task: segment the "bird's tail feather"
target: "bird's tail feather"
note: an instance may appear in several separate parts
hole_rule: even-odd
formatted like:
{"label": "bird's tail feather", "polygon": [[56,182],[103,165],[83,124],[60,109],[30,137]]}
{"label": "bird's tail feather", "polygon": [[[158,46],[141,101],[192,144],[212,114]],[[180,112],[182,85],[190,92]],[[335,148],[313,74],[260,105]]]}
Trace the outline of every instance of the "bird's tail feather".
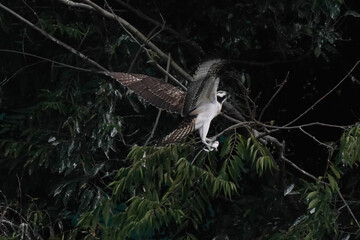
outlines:
{"label": "bird's tail feather", "polygon": [[164,145],[173,143],[177,143],[184,139],[184,138],[195,130],[195,126],[196,118],[194,117],[188,117],[182,121],[178,127],[165,137],[161,140],[159,145]]}

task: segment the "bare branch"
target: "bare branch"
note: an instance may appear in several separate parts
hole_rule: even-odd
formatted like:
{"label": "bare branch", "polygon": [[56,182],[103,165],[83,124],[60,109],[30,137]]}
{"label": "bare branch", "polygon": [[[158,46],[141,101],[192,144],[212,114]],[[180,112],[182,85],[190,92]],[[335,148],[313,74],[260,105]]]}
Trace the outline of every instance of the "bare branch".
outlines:
{"label": "bare branch", "polygon": [[269,106],[273,100],[282,89],[286,82],[287,82],[289,74],[289,72],[287,72],[287,74],[283,82],[280,84],[278,89],[277,90],[270,99],[262,110],[259,116],[258,121],[261,121],[263,115],[265,111]]}
{"label": "bare branch", "polygon": [[231,60],[231,62],[244,65],[255,66],[259,67],[268,66],[279,64],[292,63],[300,61],[312,54],[313,54],[313,50],[309,50],[301,56],[297,58],[289,60],[276,60],[265,62],[257,62],[241,60]]}
{"label": "bare branch", "polygon": [[152,63],[164,74],[170,78],[173,82],[179,86],[184,90],[186,91],[188,89],[182,84],[174,77],[167,71],[158,64],[151,56],[148,51],[145,51],[147,55],[151,60],[150,59],[150,63]]}
{"label": "bare branch", "polygon": [[333,150],[333,147],[330,145],[324,143],[320,141],[314,136],[307,132],[301,127],[298,128],[305,134],[321,145],[322,145],[328,148]]}
{"label": "bare branch", "polygon": [[[292,166],[294,168],[303,174],[307,176],[315,181],[320,183],[326,186],[330,186],[330,184],[326,182],[319,180],[319,178],[318,178],[304,170],[290,160],[288,159],[284,156],[285,150],[285,142],[280,143],[276,138],[272,139],[276,141],[273,141],[273,142],[276,146],[280,148],[280,159],[286,162]],[[347,203],[340,191],[340,189],[337,189],[337,192],[342,200],[344,204],[348,210],[350,214],[359,228],[360,228],[360,225],[356,217],[350,207]]]}
{"label": "bare branch", "polygon": [[[147,38],[145,43],[143,44],[138,43],[142,49],[144,49],[146,54],[150,60],[149,62],[154,64],[166,77],[167,80],[168,76],[173,82],[179,86],[184,90],[186,90],[186,87],[182,84],[174,77],[170,74],[169,70],[166,70],[161,67],[154,59],[150,53],[150,51],[144,47],[144,44],[146,45],[153,38],[163,30],[165,22],[164,23],[161,29],[156,33],[152,35],[152,34]],[[167,57],[167,65],[171,64],[172,60],[170,57]],[[108,5],[106,1],[105,1],[112,13],[115,17],[115,13],[112,10],[110,6]],[[127,31],[127,30],[118,19],[116,19],[123,28]],[[133,36],[132,36],[131,32],[128,32],[128,33],[136,42],[136,38]]]}
{"label": "bare branch", "polygon": [[29,21],[13,11],[2,4],[0,2],[0,7],[9,13],[28,25],[39,32],[43,35],[51,40],[57,44],[63,47],[81,58],[91,64],[104,71],[108,71],[107,69],[103,67],[99,64],[86,56],[80,52],[68,45],[59,40],[46,32],[45,30],[41,29]]}
{"label": "bare branch", "polygon": [[350,214],[354,220],[356,224],[358,227],[359,229],[360,227],[360,226],[359,222],[353,212],[348,204],[344,198],[341,192],[340,191],[339,189],[338,192],[338,193],[344,204],[348,210]]}
{"label": "bare branch", "polygon": [[[136,61],[140,54],[142,50],[144,50],[143,46],[141,45],[137,52],[136,53],[132,61],[128,70],[129,74],[130,73],[132,69],[135,64]],[[156,29],[158,27],[156,27],[152,29],[148,35],[148,39],[149,38],[153,35],[153,33]]]}
{"label": "bare branch", "polygon": [[275,130],[270,130],[270,132],[272,132],[280,130],[285,130],[298,129],[301,127],[318,126],[335,128],[339,128],[344,130],[354,125],[347,125],[347,126],[331,124],[319,122],[313,122],[309,123],[306,123],[301,125],[293,126],[279,126],[269,125],[261,123],[258,123],[268,128],[272,128]]}
{"label": "bare branch", "polygon": [[[4,86],[6,84],[19,73],[28,68],[41,63],[45,61],[38,61],[40,62],[33,63],[25,66],[19,69],[9,77],[5,77],[5,79],[4,80],[0,82],[0,86]],[[0,50],[1,52],[1,48]]]}
{"label": "bare branch", "polygon": [[[115,14],[114,12],[111,13],[102,8],[94,3],[88,0],[82,0],[85,2],[89,4],[93,8],[106,17],[110,18],[119,22],[119,23],[128,33],[135,41],[137,41],[135,37],[132,36],[132,34],[136,35],[138,37],[143,41],[145,45],[147,45],[158,54],[161,56],[165,54],[159,49],[146,37],[141,33],[134,27],[129,23]],[[150,62],[154,63],[157,68],[163,73],[169,77],[175,83],[183,89],[186,90],[186,87],[181,84],[176,78],[169,74],[169,72],[163,69],[159,64],[154,61]],[[192,78],[189,74],[188,74],[179,66],[173,61],[170,59],[172,67],[176,70],[182,75],[186,77],[188,81],[193,79]],[[147,49],[144,49],[149,58],[152,59],[152,58]],[[164,59],[169,60],[167,55],[165,55]],[[143,48],[143,45],[138,42],[139,46]]]}
{"label": "bare branch", "polygon": [[[163,110],[159,109],[158,112],[155,123],[149,137],[146,141],[144,145],[146,146],[153,136],[157,127],[162,111]],[[166,70],[169,71],[170,67],[171,55],[169,54],[167,65],[167,66]],[[167,75],[166,74],[165,81],[166,83],[168,79]]]}
{"label": "bare branch", "polygon": [[216,138],[220,136],[226,132],[240,127],[244,127],[251,126],[249,125],[256,123],[252,121],[248,122],[239,122],[233,125],[232,125],[221,132],[212,137],[213,138],[215,139]]}
{"label": "bare branch", "polygon": [[90,10],[95,10],[94,8],[87,4],[79,3],[68,0],[58,0],[58,1],[71,7],[76,7],[85,9]]}
{"label": "bare branch", "polygon": [[[77,70],[87,72],[97,72],[97,71],[86,69],[78,67],[77,67],[60,62],[50,59],[39,56],[34,54],[23,52],[12,50],[4,49],[0,49],[0,52],[6,52],[11,53],[20,54],[33,57],[36,58],[61,66],[74,69]],[[0,86],[2,84],[1,82]]]}
{"label": "bare branch", "polygon": [[342,80],[337,83],[334,87],[319,99],[312,105],[301,114],[297,117],[288,123],[284,125],[284,127],[288,126],[292,124],[298,120],[306,114],[311,110],[319,103],[324,99],[336,89],[349,77],[351,76],[351,74],[360,63],[360,60],[355,63],[355,64],[350,70],[343,78]]}
{"label": "bare branch", "polygon": [[[101,14],[106,17],[117,21],[123,26],[123,28],[127,30],[136,36],[144,43],[155,52],[162,58],[167,61],[168,60],[168,56],[154,44],[150,41],[148,41],[148,38],[144,36],[141,32],[125,20],[117,15],[111,13],[102,8],[91,1],[89,0],[81,0],[85,3],[91,6],[95,9]],[[171,61],[171,66],[188,81],[192,81],[192,77],[178,65],[173,61]]]}
{"label": "bare branch", "polygon": [[172,28],[161,23],[148,16],[141,11],[132,7],[132,6],[125,2],[121,0],[116,0],[116,2],[117,2],[134,13],[139,17],[159,27],[163,27],[164,29],[165,30],[179,38],[179,39],[185,43],[187,43],[190,47],[198,52],[198,53],[203,54],[205,54],[204,53],[200,46],[199,46],[194,42],[188,39],[185,39],[183,35],[179,34],[177,31]]}
{"label": "bare branch", "polygon": [[[294,168],[303,174],[316,181],[318,181],[320,180],[313,175],[307,172],[298,166],[290,160],[283,156],[280,158],[289,164]],[[330,185],[328,183],[320,181],[322,183],[326,185]]]}
{"label": "bare branch", "polygon": [[236,109],[233,105],[226,101],[223,104],[223,108],[228,115],[234,119],[238,120],[239,121],[245,121],[245,118],[240,111]]}

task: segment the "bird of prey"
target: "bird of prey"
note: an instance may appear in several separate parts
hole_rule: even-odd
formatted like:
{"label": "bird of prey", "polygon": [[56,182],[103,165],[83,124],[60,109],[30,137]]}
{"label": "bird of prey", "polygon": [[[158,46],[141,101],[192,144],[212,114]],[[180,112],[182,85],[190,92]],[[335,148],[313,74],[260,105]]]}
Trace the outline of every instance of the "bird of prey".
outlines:
{"label": "bird of prey", "polygon": [[172,85],[161,80],[147,75],[118,72],[108,72],[107,75],[113,78],[134,92],[148,102],[158,108],[173,113],[180,114],[185,118],[176,129],[166,136],[161,142],[162,145],[179,142],[193,131],[198,130],[201,140],[206,146],[208,151],[216,150],[220,142],[207,138],[211,121],[220,113],[223,103],[228,97],[227,92],[217,90],[219,83],[218,72],[225,62],[222,60],[217,59],[207,61],[200,64],[193,76],[193,80],[189,84],[186,92]]}

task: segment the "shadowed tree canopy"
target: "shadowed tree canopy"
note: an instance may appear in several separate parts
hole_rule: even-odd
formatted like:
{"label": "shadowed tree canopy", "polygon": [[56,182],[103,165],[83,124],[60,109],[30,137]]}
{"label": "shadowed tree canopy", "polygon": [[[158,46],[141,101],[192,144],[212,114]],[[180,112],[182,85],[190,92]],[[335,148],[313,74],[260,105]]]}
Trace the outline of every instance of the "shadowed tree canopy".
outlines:
{"label": "shadowed tree canopy", "polygon": [[[265,239],[356,239],[360,237],[360,173],[358,167],[360,160],[360,40],[358,34],[360,22],[359,3],[354,0],[314,0],[292,1],[281,0],[237,1],[129,1],[81,0],[19,1],[1,0],[0,8],[0,239],[238,239],[242,240]],[[219,142],[218,151],[206,152],[196,131],[179,143],[160,146],[155,145],[182,122],[181,117],[152,106],[178,89],[185,91],[171,97],[181,103],[186,100],[184,93],[192,81],[207,73],[195,73],[200,63],[213,59],[223,59],[226,63],[217,74],[220,79],[219,88],[231,94],[221,114],[212,120],[208,137],[215,137]],[[155,78],[173,85],[154,97],[149,87],[142,91],[148,95],[141,97],[131,90],[138,91],[140,80],[147,79],[145,85],[159,84]],[[182,105],[174,105],[163,109],[181,113]],[[122,85],[110,76],[124,78]],[[182,136],[182,129],[175,133]]]}

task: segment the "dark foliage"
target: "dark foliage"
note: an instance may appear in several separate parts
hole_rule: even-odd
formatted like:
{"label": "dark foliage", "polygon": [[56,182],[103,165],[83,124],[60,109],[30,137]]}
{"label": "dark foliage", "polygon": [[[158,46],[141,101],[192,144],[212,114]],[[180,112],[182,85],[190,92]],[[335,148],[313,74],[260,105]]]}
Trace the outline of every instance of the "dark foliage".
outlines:
{"label": "dark foliage", "polygon": [[[224,131],[234,123],[221,115],[212,121],[211,136],[223,131],[218,152],[204,152],[196,133],[181,144],[159,147],[152,146],[182,121],[179,117],[163,112],[151,138],[158,110],[112,79],[98,72],[95,66],[45,37],[0,7],[0,239],[354,239],[359,236],[360,186],[358,165],[360,161],[360,102],[357,97],[360,90],[359,65],[360,40],[357,34],[360,18],[356,1],[330,0],[288,1],[284,0],[234,1],[108,1],[95,1],[98,5],[128,21],[189,73],[193,73],[198,63],[209,58],[221,58],[230,61],[221,75],[220,88],[231,93],[230,103],[238,109],[249,123]],[[141,41],[117,22],[87,8],[69,7],[61,1],[5,1],[1,3],[110,71],[129,72],[164,78],[163,74],[152,64],[153,60],[166,67],[166,62],[156,51],[144,49]],[[173,68],[169,71],[186,86],[186,80]]]}

